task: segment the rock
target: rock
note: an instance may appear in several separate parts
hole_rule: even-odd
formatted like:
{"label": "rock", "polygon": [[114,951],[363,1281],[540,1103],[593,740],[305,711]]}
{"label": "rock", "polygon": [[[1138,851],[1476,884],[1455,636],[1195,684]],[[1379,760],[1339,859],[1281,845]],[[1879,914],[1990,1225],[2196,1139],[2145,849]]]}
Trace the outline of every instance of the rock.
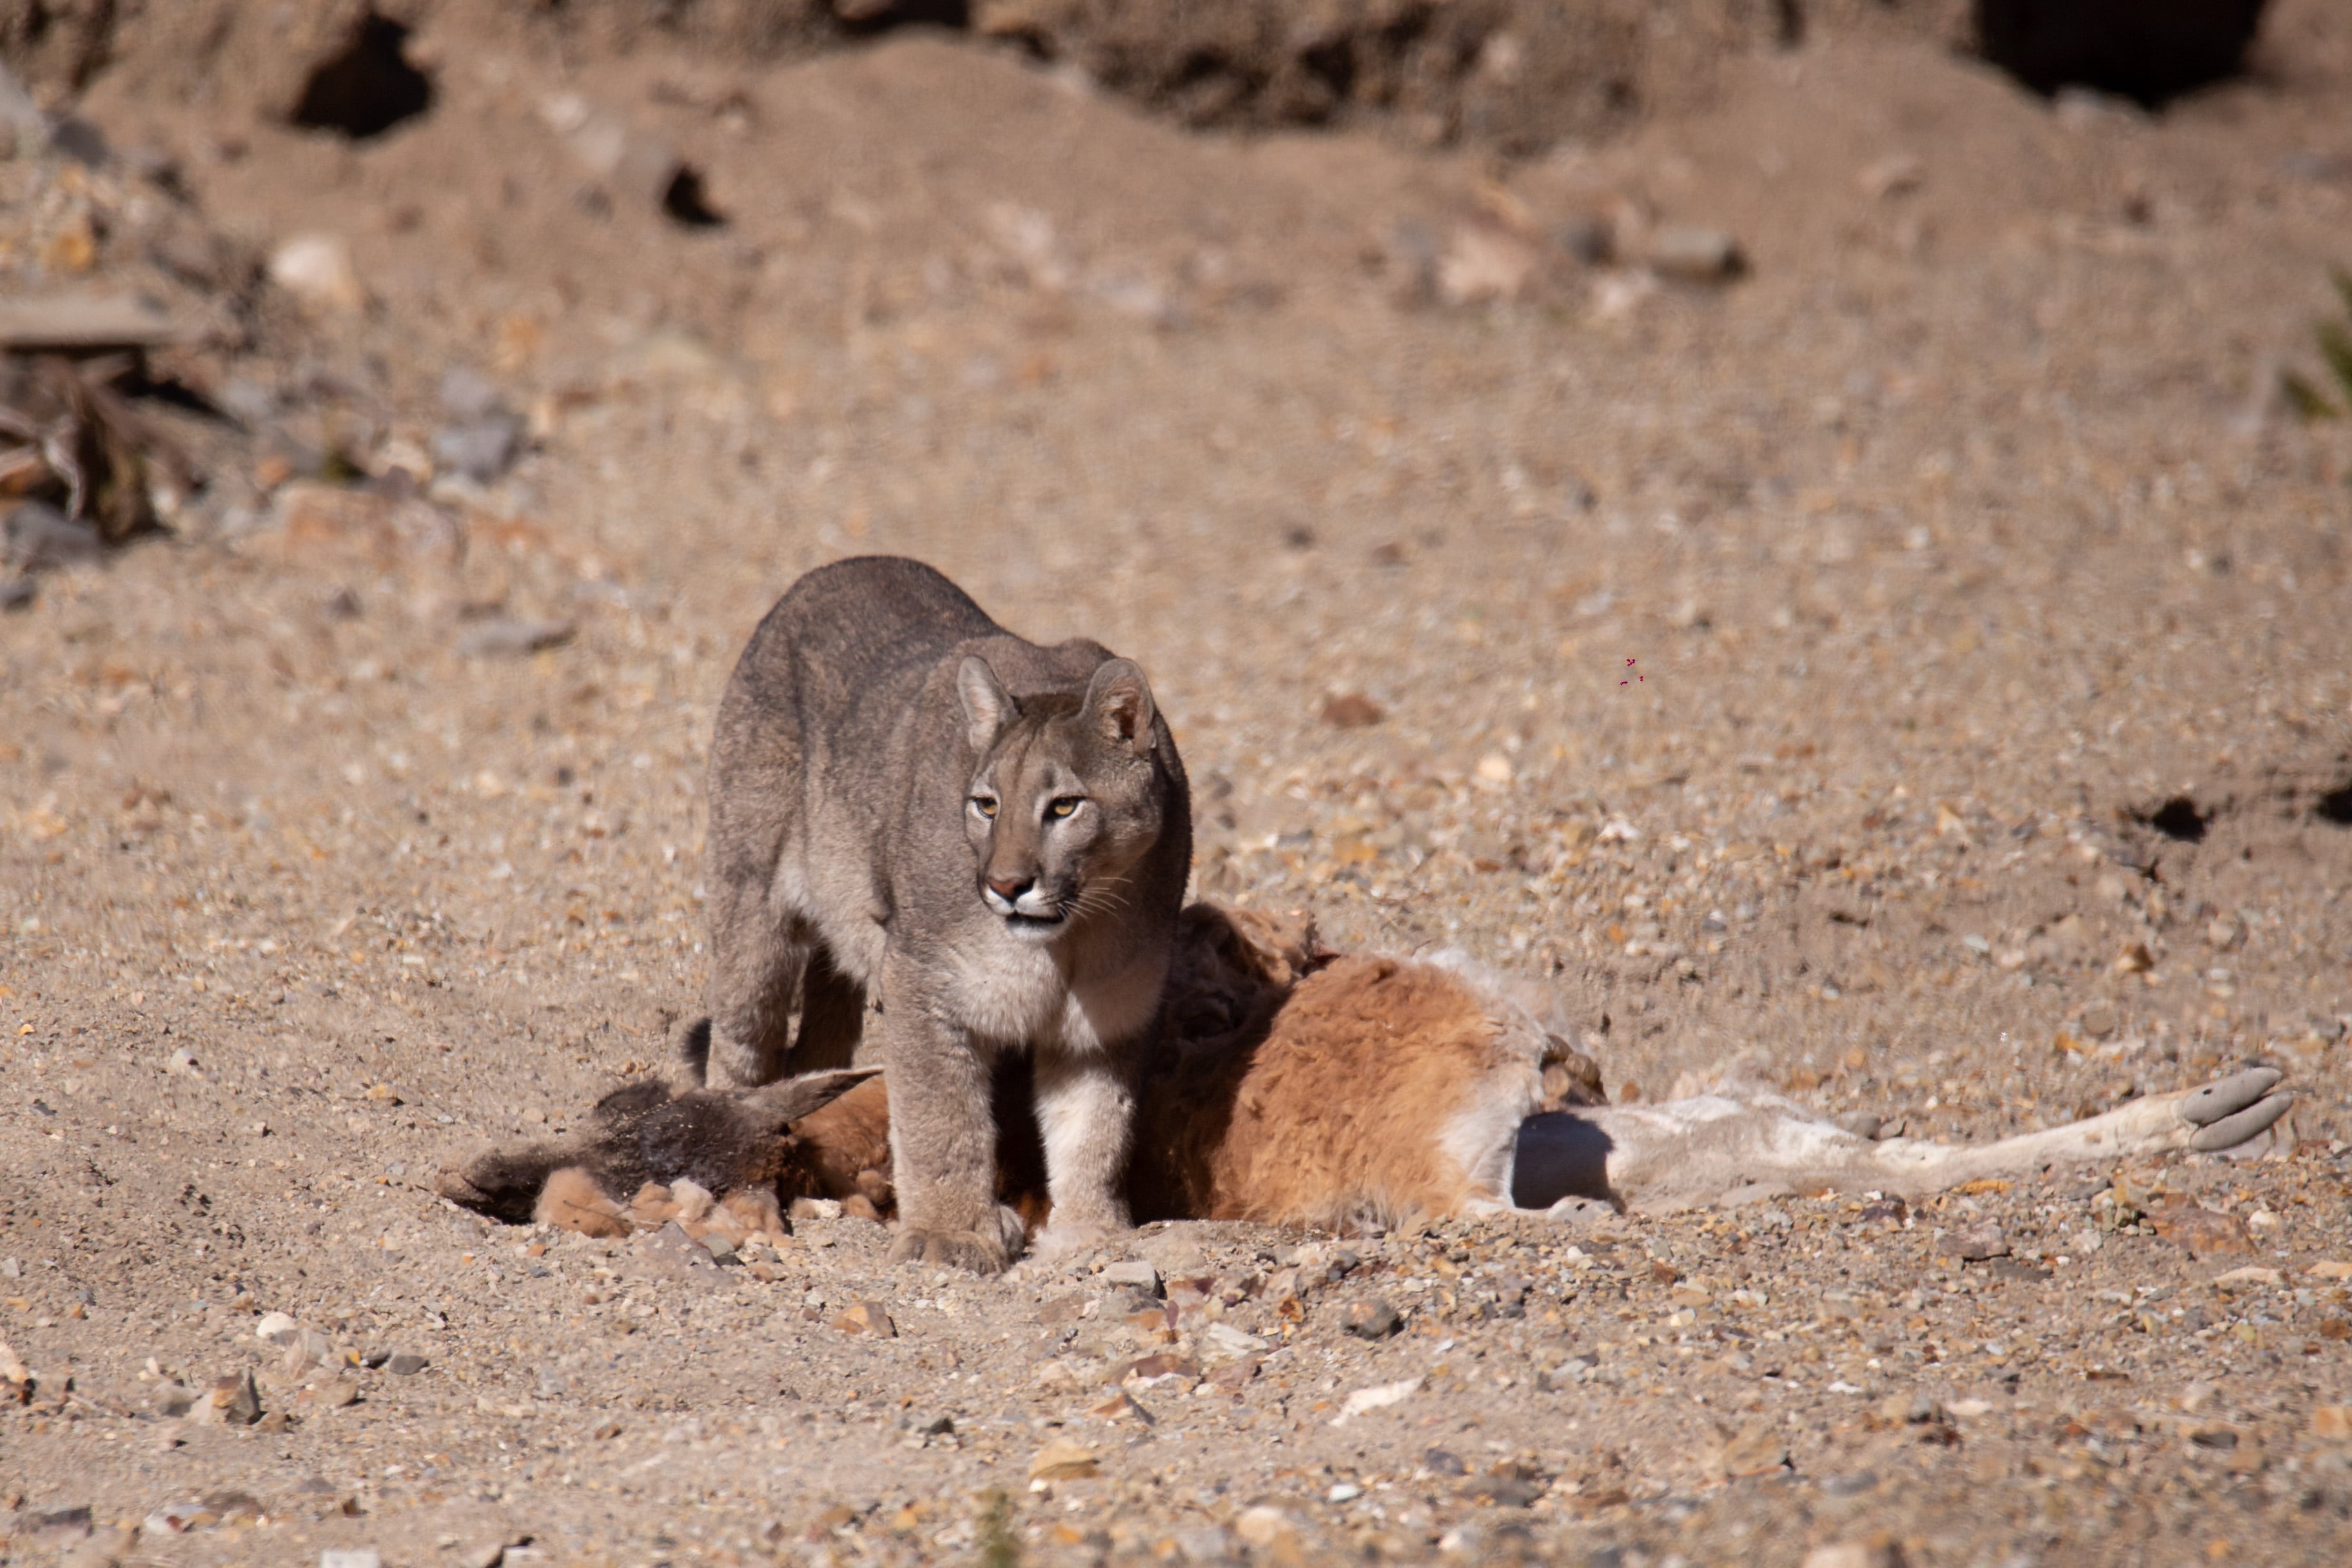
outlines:
{"label": "rock", "polygon": [[1546,1219],[1582,1228],[1589,1228],[1616,1217],[1614,1207],[1604,1202],[1582,1196],[1569,1196],[1559,1200],[1546,1211]]}
{"label": "rock", "polygon": [[1540,1479],[1508,1462],[1496,1465],[1487,1475],[1469,1478],[1458,1489],[1460,1496],[1471,1500],[1500,1507],[1523,1508],[1529,1506],[1545,1493],[1546,1486]]}
{"label": "rock", "polygon": [[92,1510],[87,1506],[76,1506],[35,1513],[28,1518],[21,1517],[12,1526],[12,1544],[18,1541],[34,1547],[58,1548],[91,1538],[94,1530]]}
{"label": "rock", "polygon": [[1893,1540],[1873,1540],[1865,1542],[1853,1542],[1826,1544],[1811,1549],[1802,1560],[1802,1568],[1905,1568],[1906,1558],[1899,1544]]}
{"label": "rock", "polygon": [[247,1371],[226,1375],[215,1381],[198,1414],[210,1421],[231,1426],[251,1426],[262,1419],[263,1408],[258,1390],[251,1373]]}
{"label": "rock", "polygon": [[294,1318],[281,1311],[272,1311],[264,1315],[257,1322],[252,1334],[258,1341],[281,1347],[292,1344],[299,1331],[299,1324]]}
{"label": "rock", "polygon": [[40,500],[26,500],[12,508],[0,530],[0,558],[21,574],[26,574],[99,559],[104,546],[98,530],[88,522],[70,519],[57,509]]}
{"label": "rock", "polygon": [[1104,1420],[1132,1419],[1146,1426],[1153,1425],[1155,1420],[1145,1408],[1122,1388],[1087,1410],[1088,1417]]}
{"label": "rock", "polygon": [[1148,1261],[1140,1259],[1128,1259],[1110,1264],[1101,1271],[1099,1278],[1107,1285],[1138,1291],[1148,1297],[1158,1297],[1161,1292],[1160,1276],[1157,1268]]}
{"label": "rock", "polygon": [[298,236],[288,241],[270,256],[267,270],[270,280],[311,308],[354,312],[365,306],[367,297],[346,243],[337,236],[312,233]]}
{"label": "rock", "polygon": [[311,1404],[318,1409],[331,1409],[347,1407],[358,1402],[359,1390],[355,1381],[347,1377],[336,1377],[306,1391]]}
{"label": "rock", "polygon": [[1736,239],[1725,231],[1693,226],[1664,226],[1652,237],[1643,257],[1650,268],[1662,276],[1692,282],[1720,283],[1738,279],[1748,270],[1747,261]]}
{"label": "rock", "polygon": [[383,1362],[383,1370],[395,1376],[412,1376],[420,1373],[429,1366],[429,1360],[421,1354],[406,1352],[394,1352]]}
{"label": "rock", "polygon": [[893,1338],[898,1333],[895,1325],[880,1304],[868,1300],[856,1303],[834,1319],[831,1326],[845,1332],[868,1334],[877,1338]]}
{"label": "rock", "polygon": [[1326,1501],[1335,1504],[1342,1504],[1358,1500],[1363,1496],[1363,1488],[1352,1482],[1339,1482],[1327,1489]]}
{"label": "rock", "polygon": [[1366,1388],[1349,1394],[1343,1402],[1340,1412],[1330,1423],[1335,1427],[1363,1415],[1402,1403],[1422,1386],[1422,1379],[1415,1378]]}
{"label": "rock", "polygon": [[2179,1204],[2158,1206],[2145,1214],[2146,1222],[2158,1236],[2184,1249],[2193,1258],[2250,1255],[2255,1250],[2252,1236],[2240,1217],[2194,1205]]}
{"label": "rock", "polygon": [[443,426],[432,437],[433,462],[443,471],[457,473],[479,484],[488,484],[505,473],[520,452],[525,426],[518,416],[501,410],[467,422]]}
{"label": "rock", "polygon": [[1028,1468],[1028,1477],[1034,1482],[1090,1479],[1099,1474],[1098,1461],[1091,1450],[1067,1438],[1059,1438],[1046,1444],[1033,1456]]}
{"label": "rock", "polygon": [[118,1568],[136,1549],[137,1536],[131,1531],[117,1526],[95,1531],[87,1538],[66,1549],[57,1560],[57,1568]]}
{"label": "rock", "polygon": [[437,389],[439,400],[445,412],[459,421],[478,419],[505,409],[505,404],[495,384],[479,373],[465,366],[455,366],[445,372]]}
{"label": "rock", "polygon": [[1727,1209],[1738,1208],[1759,1203],[1769,1202],[1794,1195],[1795,1190],[1785,1184],[1770,1182],[1756,1182],[1742,1184],[1727,1192],[1717,1198],[1717,1206]]}
{"label": "rock", "polygon": [[1926,1425],[1935,1423],[1944,1413],[1933,1395],[1923,1390],[1916,1390],[1908,1393],[1897,1392],[1886,1396],[1878,1406],[1879,1417],[1891,1425]]}
{"label": "rock", "polygon": [[1123,1374],[1123,1381],[1142,1387],[1150,1387],[1165,1382],[1171,1384],[1180,1390],[1188,1390],[1201,1380],[1202,1370],[1198,1363],[1173,1353],[1162,1353],[1142,1357],[1129,1364]]}
{"label": "rock", "polygon": [[1959,1231],[1947,1237],[1944,1245],[1951,1256],[1956,1256],[1965,1261],[1982,1261],[2009,1255],[2011,1247],[2004,1232],[1997,1223],[1987,1222]]}
{"label": "rock", "polygon": [[352,1549],[330,1549],[321,1551],[318,1568],[383,1568],[383,1558],[378,1551],[368,1548]]}
{"label": "rock", "polygon": [[1725,1443],[1718,1458],[1719,1466],[1726,1478],[1738,1479],[1769,1474],[1786,1468],[1789,1461],[1788,1444],[1772,1424],[1766,1422],[1752,1423]]}
{"label": "rock", "polygon": [[1222,1525],[1210,1524],[1180,1530],[1173,1536],[1178,1552],[1187,1562],[1204,1564],[1228,1563],[1233,1557],[1233,1538]]}
{"label": "rock", "polygon": [[1257,1505],[1244,1510],[1234,1519],[1234,1531],[1243,1542],[1256,1550],[1264,1551],[1273,1547],[1278,1541],[1296,1532],[1288,1517],[1278,1509],[1266,1505]]}
{"label": "rock", "polygon": [[1447,304],[1456,306],[1517,300],[1529,287],[1542,257],[1539,248],[1526,237],[1497,223],[1480,221],[1457,225],[1435,265],[1434,282],[1437,296]]}
{"label": "rock", "polygon": [[282,484],[272,501],[272,534],[256,542],[257,548],[291,561],[320,557],[360,557],[386,569],[409,563],[453,568],[465,555],[465,531],[456,519],[423,499],[304,479]]}
{"label": "rock", "polygon": [[142,1522],[142,1532],[152,1535],[167,1535],[182,1533],[197,1527],[219,1522],[220,1516],[197,1500],[190,1500],[167,1504],[150,1514]]}
{"label": "rock", "polygon": [[2249,1266],[2230,1270],[2217,1277],[2212,1283],[2223,1291],[2237,1291],[2281,1286],[2284,1280],[2281,1270],[2273,1268]]}
{"label": "rock", "polygon": [[2313,1278],[2325,1280],[2340,1281],[2352,1280],[2352,1261],[2335,1259],[2325,1259],[2312,1265],[2307,1272]]}
{"label": "rock", "polygon": [[727,1277],[707,1248],[673,1218],[650,1230],[641,1232],[636,1244],[636,1254],[644,1262],[659,1272],[705,1284],[716,1284]]}
{"label": "rock", "polygon": [[494,616],[477,623],[459,637],[455,647],[461,657],[472,658],[522,657],[567,643],[574,633],[573,623]]}
{"label": "rock", "polygon": [[1260,1374],[1262,1361],[1255,1356],[1244,1356],[1223,1363],[1208,1373],[1206,1381],[1213,1386],[1237,1393]]}
{"label": "rock", "polygon": [[509,467],[520,451],[525,423],[502,399],[496,386],[487,378],[466,367],[456,367],[444,374],[439,390],[440,401],[453,422],[437,432],[433,440],[433,459],[443,470],[457,472],[478,483],[490,483]]}
{"label": "rock", "polygon": [[2310,1422],[2310,1433],[2315,1438],[2329,1441],[2352,1440],[2352,1405],[2333,1405],[2314,1407]]}
{"label": "rock", "polygon": [[1342,1327],[1347,1333],[1364,1340],[1381,1340],[1395,1334],[1402,1326],[1402,1317],[1391,1303],[1380,1298],[1369,1298],[1349,1303],[1342,1312]]}
{"label": "rock", "polygon": [[1207,1361],[1224,1361],[1261,1354],[1271,1347],[1268,1341],[1241,1330],[1229,1323],[1212,1322],[1199,1339],[1201,1355]]}
{"label": "rock", "polygon": [[1341,729],[1363,728],[1380,724],[1387,716],[1385,708],[1362,693],[1349,692],[1333,696],[1324,703],[1320,715],[1322,721]]}

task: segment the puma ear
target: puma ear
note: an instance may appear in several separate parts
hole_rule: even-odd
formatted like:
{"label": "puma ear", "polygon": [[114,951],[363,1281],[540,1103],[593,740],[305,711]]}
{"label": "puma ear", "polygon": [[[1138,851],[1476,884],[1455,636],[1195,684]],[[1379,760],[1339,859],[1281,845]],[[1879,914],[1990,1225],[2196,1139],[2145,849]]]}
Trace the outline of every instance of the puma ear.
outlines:
{"label": "puma ear", "polygon": [[998,733],[1018,712],[1017,705],[984,659],[975,655],[963,659],[957,677],[957,686],[964,711],[970,745],[976,756],[984,757]]}
{"label": "puma ear", "polygon": [[1148,755],[1153,744],[1154,701],[1142,668],[1129,659],[1111,658],[1098,667],[1092,679],[1085,702],[1085,714],[1106,740],[1127,745],[1137,757]]}

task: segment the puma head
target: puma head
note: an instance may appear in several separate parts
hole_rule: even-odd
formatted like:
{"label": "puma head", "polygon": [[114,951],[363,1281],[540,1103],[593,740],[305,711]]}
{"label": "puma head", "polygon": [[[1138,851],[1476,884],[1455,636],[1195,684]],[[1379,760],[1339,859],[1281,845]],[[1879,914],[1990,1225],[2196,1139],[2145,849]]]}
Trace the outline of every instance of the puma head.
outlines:
{"label": "puma head", "polygon": [[975,888],[984,905],[1023,937],[1051,941],[1092,910],[1114,907],[1122,879],[1160,837],[1170,810],[1171,779],[1156,757],[1156,708],[1143,671],[1130,660],[1111,658],[1097,668],[1083,697],[1054,692],[1015,700],[982,658],[966,658],[957,679],[976,763],[966,794],[963,825],[975,857]]}

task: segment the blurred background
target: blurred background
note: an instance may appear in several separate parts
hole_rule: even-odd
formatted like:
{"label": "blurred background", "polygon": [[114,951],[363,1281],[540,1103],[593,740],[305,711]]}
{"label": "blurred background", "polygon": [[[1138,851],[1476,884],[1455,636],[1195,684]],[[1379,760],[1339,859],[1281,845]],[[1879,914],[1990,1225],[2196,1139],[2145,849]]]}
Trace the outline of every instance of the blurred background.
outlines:
{"label": "blurred background", "polygon": [[[2352,21],[2326,0],[2176,4],[2045,0],[1210,0],[1184,5],[1075,0],[13,1],[0,8],[10,156],[0,167],[7,385],[9,784],[32,942],[73,905],[135,946],[169,935],[164,866],[194,819],[229,826],[264,896],[210,903],[219,942],[363,918],[646,1023],[693,1007],[700,755],[717,686],[757,615],[803,569],[857,551],[922,554],[1029,636],[1097,635],[1150,668],[1200,783],[1202,892],[1314,905],[1341,942],[1462,945],[1552,977],[1635,1092],[1703,1081],[1738,1062],[1828,1100],[1895,1096],[1924,1126],[1985,1131],[2135,1093],[2158,1078],[2259,1052],[2311,1068],[2343,1049],[2347,973],[2347,517],[2352,242]],[[272,987],[350,961],[331,940],[259,966]],[[161,857],[73,861],[83,838]],[[637,931],[608,969],[578,954]]]}
{"label": "blurred background", "polygon": [[[2352,6],[2298,0],[0,0],[0,1148],[14,1354],[135,1385],[179,1362],[210,1378],[249,1310],[283,1306],[436,1373],[370,1381],[357,1416],[195,1445],[210,1485],[278,1497],[291,1465],[363,1480],[295,1489],[361,1539],[427,1561],[497,1500],[672,1561],[673,1517],[772,1544],[924,1514],[823,1506],[832,1487],[977,1485],[907,1426],[940,1406],[926,1338],[850,1363],[833,1329],[752,1297],[658,1335],[486,1231],[431,1195],[435,1164],[551,1128],[667,1056],[704,984],[700,789],[712,707],[743,638],[797,574],[864,551],[921,555],[1029,637],[1094,636],[1147,668],[1195,784],[1199,895],[1313,912],[1338,947],[1465,951],[1543,983],[1619,1102],[1758,1083],[1882,1131],[1978,1139],[2065,1121],[2260,1058],[2295,1075],[2294,1118],[2249,1153],[2293,1160],[2054,1176],[1929,1211],[1803,1209],[1801,1267],[1743,1212],[1643,1222],[1635,1298],[1703,1268],[1717,1300],[1760,1258],[1745,1318],[1706,1316],[1615,1398],[1454,1381],[1378,1441],[1297,1410],[1272,1432],[1331,1510],[1434,1440],[1560,1477],[1553,1561],[1742,1561],[1868,1513],[1895,1533],[1817,1563],[2235,1560],[2340,1557],[2352,878]],[[668,1503],[570,1489],[628,1379],[630,1408],[760,1412],[756,1447],[673,1467]],[[41,1500],[142,1519],[189,1466],[62,1414],[19,1478]],[[1766,1401],[1804,1426],[1798,1476],[1717,1488],[1717,1420]],[[954,1412],[987,1445],[1063,1415],[1018,1355],[967,1350],[996,1381]],[[925,1307],[847,1220],[818,1236],[795,1282]],[[858,1427],[779,1453],[772,1364],[820,1404],[859,1378]],[[1544,1320],[1544,1355],[1662,1330],[1618,1291]],[[1885,1310],[1785,1396],[1763,1346],[1862,1308]],[[2009,1226],[2011,1274],[1931,1268],[1927,1238],[1980,1213]],[[2203,1226],[2096,1247],[2155,1181]],[[1225,1431],[1159,1497],[1213,1504],[1245,1452]],[[993,1348],[1035,1334],[1022,1289],[970,1295]],[[1462,1353],[1525,1373],[1536,1302]],[[1538,1243],[1480,1225],[1449,1256],[1507,1260]],[[1449,1522],[1350,1552],[1470,1552]],[[433,1487],[366,1521],[394,1456]],[[173,1561],[245,1561],[261,1537],[221,1530]],[[1632,1488],[1645,1557],[1606,1542]],[[1929,1393],[1971,1395],[1966,1451]],[[761,1321],[761,1357],[705,1353]]]}

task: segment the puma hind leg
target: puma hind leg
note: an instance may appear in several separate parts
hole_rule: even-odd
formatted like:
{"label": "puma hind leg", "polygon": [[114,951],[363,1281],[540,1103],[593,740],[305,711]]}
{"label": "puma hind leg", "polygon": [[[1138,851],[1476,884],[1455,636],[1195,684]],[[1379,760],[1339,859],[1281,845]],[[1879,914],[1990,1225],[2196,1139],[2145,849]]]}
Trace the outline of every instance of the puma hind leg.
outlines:
{"label": "puma hind leg", "polygon": [[799,1022],[789,1055],[787,1070],[791,1076],[847,1068],[855,1065],[864,1031],[867,999],[864,988],[841,972],[829,949],[820,942],[814,945],[804,966],[801,983]]}
{"label": "puma hind leg", "polygon": [[751,1089],[784,1076],[792,1045],[793,1016],[817,944],[814,933],[802,919],[775,910],[761,889],[735,888],[713,891],[713,946],[708,996],[710,1025],[704,1076],[712,1087]]}

